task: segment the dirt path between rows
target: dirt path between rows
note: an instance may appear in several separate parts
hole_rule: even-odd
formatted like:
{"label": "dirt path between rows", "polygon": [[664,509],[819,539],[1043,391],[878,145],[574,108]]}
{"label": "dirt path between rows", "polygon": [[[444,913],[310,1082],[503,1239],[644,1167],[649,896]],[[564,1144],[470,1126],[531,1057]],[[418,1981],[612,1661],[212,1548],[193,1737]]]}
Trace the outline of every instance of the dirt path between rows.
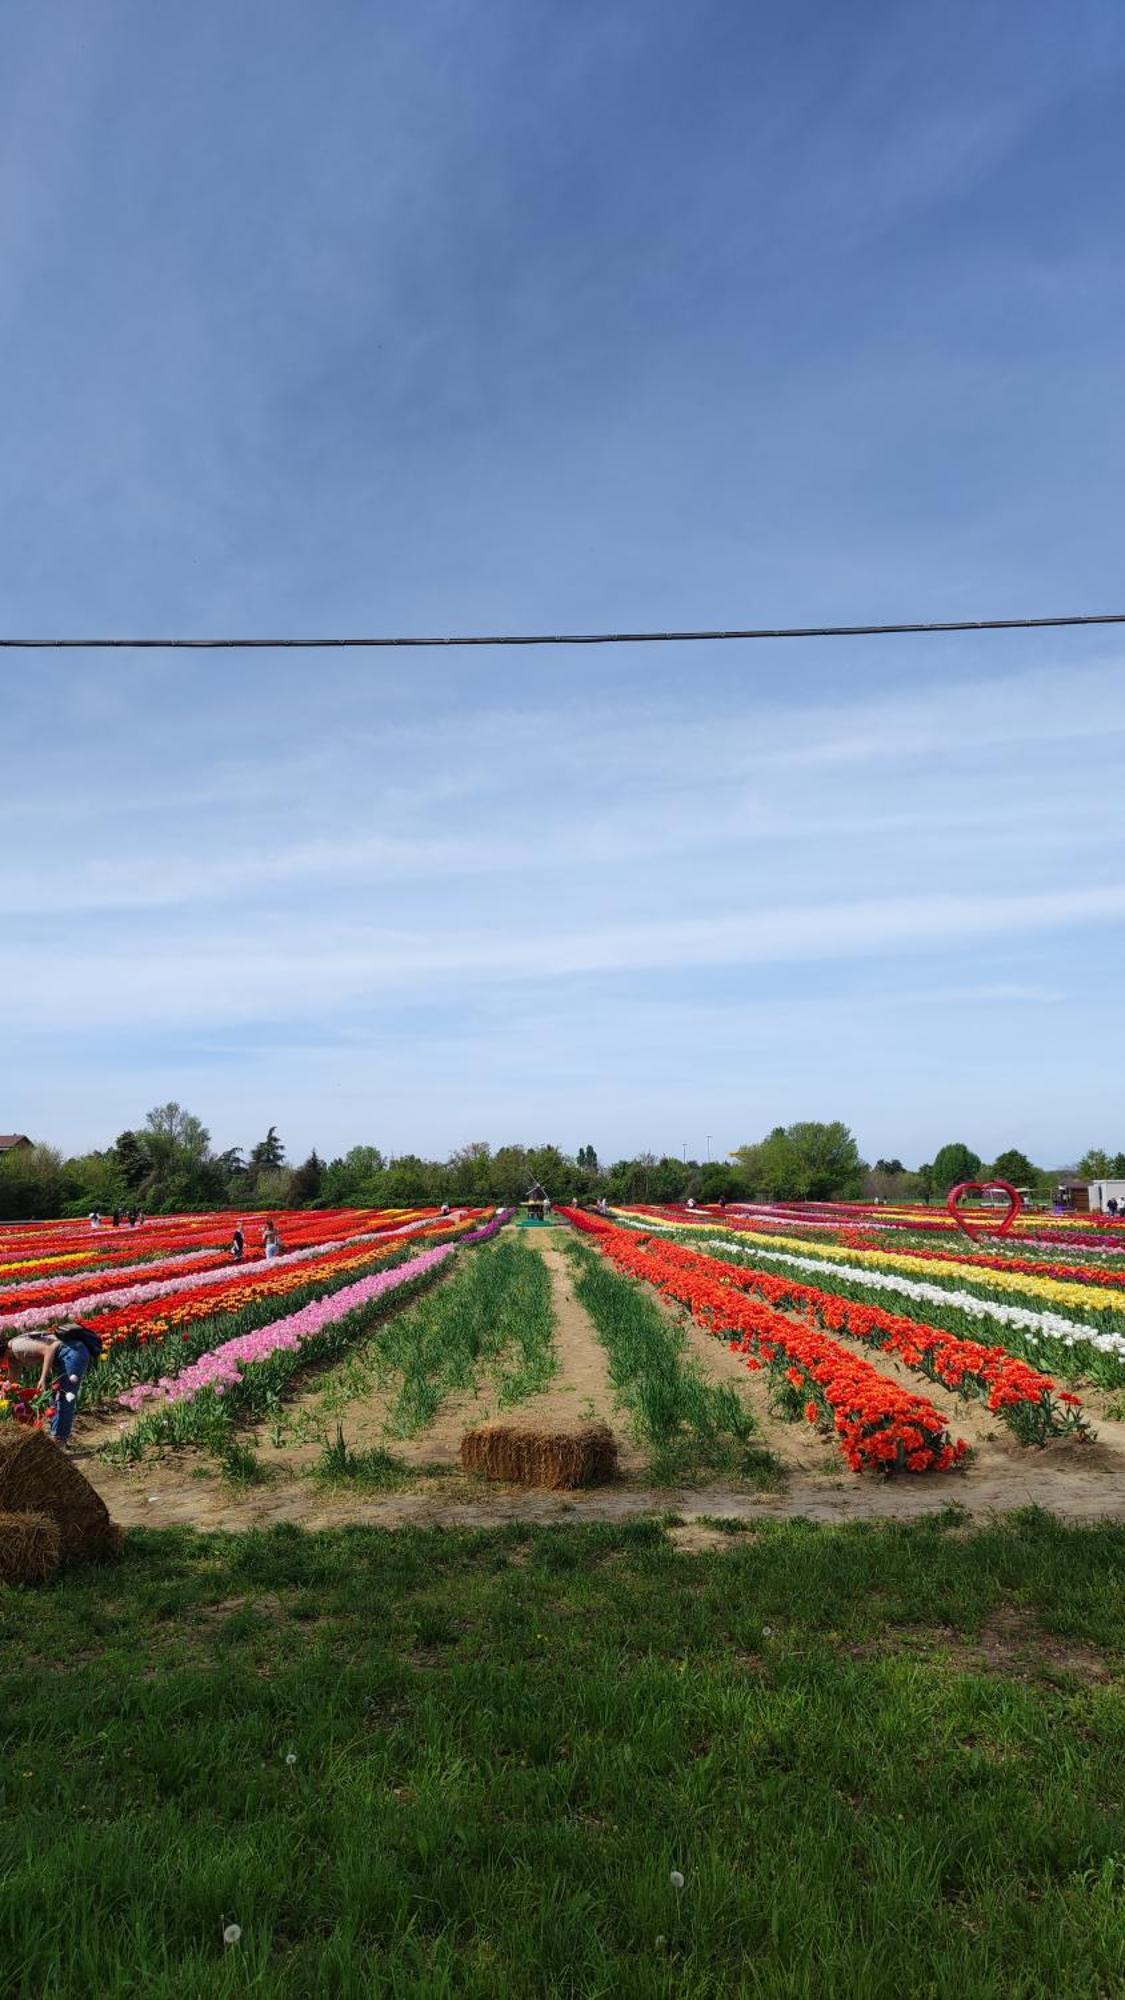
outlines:
{"label": "dirt path between rows", "polygon": [[620,1474],[626,1477],[639,1473],[645,1462],[644,1454],[627,1434],[624,1414],[616,1401],[607,1355],[589,1313],[575,1296],[569,1260],[557,1239],[562,1232],[553,1228],[532,1233],[532,1247],[542,1256],[550,1274],[556,1321],[556,1341],[560,1357],[560,1372],[549,1390],[519,1405],[519,1419],[546,1428],[592,1419],[603,1419],[616,1434]]}
{"label": "dirt path between rows", "polygon": [[[78,1462],[123,1526],[183,1523],[226,1530],[298,1520],[311,1527],[366,1520],[394,1526],[414,1519],[440,1521],[534,1518],[539,1500],[558,1511],[557,1497],[467,1480],[459,1471],[460,1442],[466,1429],[499,1415],[497,1389],[486,1371],[470,1390],[449,1397],[426,1432],[403,1440],[387,1430],[398,1387],[371,1385],[352,1394],[346,1387],[348,1361],[318,1372],[316,1379],[285,1404],[287,1439],[275,1446],[270,1424],[258,1424],[239,1436],[258,1453],[269,1477],[263,1486],[233,1486],[204,1452],[174,1449],[133,1468],[112,1467],[93,1454],[128,1422],[118,1412],[90,1413]],[[519,1420],[549,1429],[601,1417],[618,1436],[620,1474],[627,1480],[643,1468],[644,1456],[626,1435],[615,1400],[605,1351],[587,1312],[575,1297],[568,1263],[552,1229],[532,1232],[529,1250],[543,1256],[552,1284],[558,1370],[548,1389],[515,1405],[510,1413]],[[339,1423],[349,1450],[359,1454],[381,1446],[418,1473],[418,1487],[379,1494],[318,1487],[308,1476]]]}
{"label": "dirt path between rows", "polygon": [[343,1377],[347,1363],[334,1367],[316,1386],[295,1397],[286,1410],[291,1424],[299,1427],[303,1417],[319,1433],[301,1442],[289,1441],[279,1450],[271,1446],[269,1425],[258,1426],[249,1439],[276,1470],[305,1471],[318,1457],[324,1442],[340,1421],[348,1446],[357,1453],[382,1446],[413,1467],[451,1469],[459,1467],[461,1441],[465,1431],[492,1418],[508,1416],[542,1428],[560,1427],[599,1417],[618,1433],[621,1470],[627,1475],[642,1466],[643,1455],[622,1436],[605,1352],[587,1312],[575,1298],[566,1257],[554,1241],[555,1230],[530,1232],[529,1249],[542,1255],[550,1276],[555,1317],[554,1346],[559,1367],[548,1388],[503,1412],[494,1383],[487,1369],[471,1389],[449,1396],[431,1425],[416,1437],[397,1438],[387,1426],[398,1394],[395,1384],[338,1399],[338,1405],[325,1412],[325,1394],[333,1380]]}
{"label": "dirt path between rows", "polygon": [[[176,1452],[127,1470],[108,1466],[91,1451],[119,1426],[115,1417],[84,1419],[80,1465],[124,1526],[186,1524],[206,1530],[242,1531],[288,1521],[314,1530],[345,1525],[479,1527],[514,1522],[619,1521],[659,1512],[680,1517],[684,1546],[706,1546],[714,1538],[707,1519],[752,1521],[800,1516],[824,1522],[918,1518],[956,1502],[972,1516],[986,1517],[1037,1504],[1068,1520],[1125,1520],[1125,1426],[1094,1414],[1099,1441],[1091,1446],[1061,1439],[1041,1449],[1024,1448],[981,1406],[934,1387],[892,1359],[845,1338],[841,1344],[932,1399],[947,1417],[951,1432],[971,1440],[975,1457],[961,1472],[886,1479],[851,1474],[833,1443],[802,1423],[787,1424],[769,1414],[767,1380],[650,1287],[649,1294],[681,1326],[690,1350],[708,1379],[734,1384],[756,1418],[759,1436],[779,1459],[785,1483],[775,1492],[716,1485],[656,1489],[636,1483],[645,1460],[628,1436],[612,1391],[605,1351],[574,1290],[559,1229],[528,1232],[552,1275],[560,1372],[547,1390],[517,1406],[520,1417],[543,1425],[603,1416],[618,1436],[623,1483],[565,1495],[485,1485],[462,1477],[456,1463],[463,1429],[496,1413],[496,1395],[487,1382],[444,1406],[432,1428],[417,1440],[387,1440],[384,1428],[390,1397],[374,1389],[349,1400],[340,1412],[348,1444],[359,1451],[383,1443],[420,1472],[416,1486],[384,1494],[320,1488],[306,1474],[322,1442],[289,1443],[278,1453],[263,1428],[254,1435],[271,1476],[264,1486],[234,1486],[199,1452]],[[329,1375],[286,1406],[290,1415],[319,1403]]]}

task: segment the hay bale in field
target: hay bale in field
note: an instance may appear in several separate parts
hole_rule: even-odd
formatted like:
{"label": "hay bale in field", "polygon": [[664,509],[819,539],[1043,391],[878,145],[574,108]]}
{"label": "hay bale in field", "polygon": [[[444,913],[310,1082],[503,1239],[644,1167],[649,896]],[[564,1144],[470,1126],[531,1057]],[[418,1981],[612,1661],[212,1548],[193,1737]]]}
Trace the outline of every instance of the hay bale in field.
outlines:
{"label": "hay bale in field", "polygon": [[12,1423],[0,1428],[0,1512],[44,1515],[58,1526],[62,1559],[94,1557],[114,1552],[119,1547],[121,1538],[101,1497],[68,1457],[46,1434]]}
{"label": "hay bale in field", "polygon": [[42,1513],[0,1513],[0,1583],[15,1584],[42,1582],[58,1568],[61,1560],[61,1535],[56,1523]]}
{"label": "hay bale in field", "polygon": [[563,1490],[606,1483],[616,1475],[617,1447],[613,1433],[604,1422],[594,1422],[563,1429],[542,1429],[527,1425],[496,1421],[478,1427],[464,1434],[460,1452],[462,1469],[495,1480],[556,1490]]}

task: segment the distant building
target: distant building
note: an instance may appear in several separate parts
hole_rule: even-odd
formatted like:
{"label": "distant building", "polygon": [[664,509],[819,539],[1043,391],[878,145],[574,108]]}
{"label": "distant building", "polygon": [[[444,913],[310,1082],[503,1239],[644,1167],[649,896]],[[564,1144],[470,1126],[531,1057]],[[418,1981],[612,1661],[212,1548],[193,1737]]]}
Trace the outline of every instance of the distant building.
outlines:
{"label": "distant building", "polygon": [[1111,1199],[1116,1202],[1118,1210],[1125,1212],[1125,1178],[1118,1177],[1089,1180],[1063,1176],[1057,1183],[1056,1202],[1058,1206],[1078,1213],[1105,1213]]}
{"label": "distant building", "polygon": [[1090,1204],[1089,1183],[1083,1179],[1065,1175],[1056,1183],[1056,1205],[1076,1212],[1089,1213]]}
{"label": "distant building", "polygon": [[22,1149],[31,1149],[33,1143],[26,1135],[14,1134],[4,1135],[0,1133],[0,1156]]}
{"label": "distant building", "polygon": [[1125,1178],[1108,1178],[1089,1182],[1088,1188],[1088,1207],[1091,1212],[1105,1212],[1111,1199],[1115,1200],[1119,1210],[1125,1207]]}

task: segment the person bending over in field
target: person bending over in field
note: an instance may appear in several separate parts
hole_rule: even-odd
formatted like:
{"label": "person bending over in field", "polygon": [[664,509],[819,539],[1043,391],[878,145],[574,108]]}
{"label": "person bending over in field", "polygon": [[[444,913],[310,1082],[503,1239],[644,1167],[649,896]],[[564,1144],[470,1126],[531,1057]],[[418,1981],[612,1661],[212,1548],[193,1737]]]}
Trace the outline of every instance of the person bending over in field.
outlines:
{"label": "person bending over in field", "polygon": [[91,1366],[102,1355],[103,1343],[94,1331],[77,1322],[67,1322],[52,1331],[36,1334],[0,1335],[0,1356],[20,1379],[27,1382],[38,1368],[38,1379],[34,1393],[42,1395],[51,1380],[55,1386],[54,1406],[50,1426],[51,1434],[60,1446],[67,1447],[72,1432],[84,1380]]}

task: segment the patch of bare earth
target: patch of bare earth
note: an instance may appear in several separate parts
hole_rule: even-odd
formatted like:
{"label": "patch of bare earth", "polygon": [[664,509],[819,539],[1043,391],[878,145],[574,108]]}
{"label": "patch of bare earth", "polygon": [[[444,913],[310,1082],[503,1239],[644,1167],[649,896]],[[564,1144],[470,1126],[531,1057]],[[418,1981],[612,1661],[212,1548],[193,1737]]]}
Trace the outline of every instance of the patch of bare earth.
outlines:
{"label": "patch of bare earth", "polygon": [[696,1554],[721,1552],[725,1553],[747,1539],[747,1533],[733,1532],[716,1527],[710,1520],[692,1519],[669,1527],[667,1531],[669,1540],[680,1553]]}
{"label": "patch of bare earth", "polygon": [[1102,1651],[1086,1642],[1045,1632],[1022,1607],[1002,1605],[985,1620],[975,1638],[948,1626],[889,1627],[875,1639],[848,1648],[851,1657],[867,1659],[898,1653],[908,1658],[938,1660],[959,1671],[1001,1674],[1006,1677],[1030,1680],[1065,1676],[1088,1685],[1116,1678],[1119,1669]]}

